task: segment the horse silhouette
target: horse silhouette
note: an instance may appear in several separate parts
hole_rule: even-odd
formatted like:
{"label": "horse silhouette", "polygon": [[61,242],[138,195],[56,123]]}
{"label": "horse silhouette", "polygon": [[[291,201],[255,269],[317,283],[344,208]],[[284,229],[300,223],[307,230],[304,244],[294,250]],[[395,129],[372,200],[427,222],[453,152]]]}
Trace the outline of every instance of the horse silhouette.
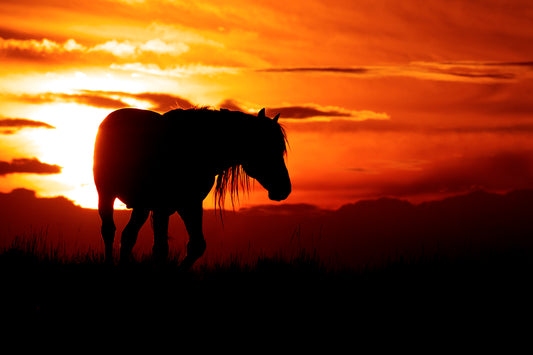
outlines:
{"label": "horse silhouette", "polygon": [[222,209],[228,191],[233,202],[241,190],[249,188],[250,177],[255,179],[266,189],[271,200],[280,201],[286,199],[291,191],[291,183],[284,160],[287,139],[285,132],[278,122],[279,114],[273,119],[266,117],[264,108],[255,116],[238,111],[214,110],[203,108],[185,110],[177,109],[161,115],[152,111],[129,108],[117,110],[108,115],[100,125],[95,144],[93,173],[99,199],[98,208],[102,223],[101,232],[105,247],[105,263],[113,263],[113,245],[116,229],[113,218],[113,208],[116,197],[132,209],[131,217],[122,233],[120,243],[120,263],[129,262],[140,229],[152,212],[154,239],[152,258],[157,262],[164,262],[168,256],[168,225],[170,216],[176,211],[184,221],[189,238],[186,256],[179,267],[188,268],[205,253],[206,245],[202,228],[203,201],[215,184],[215,207]]}

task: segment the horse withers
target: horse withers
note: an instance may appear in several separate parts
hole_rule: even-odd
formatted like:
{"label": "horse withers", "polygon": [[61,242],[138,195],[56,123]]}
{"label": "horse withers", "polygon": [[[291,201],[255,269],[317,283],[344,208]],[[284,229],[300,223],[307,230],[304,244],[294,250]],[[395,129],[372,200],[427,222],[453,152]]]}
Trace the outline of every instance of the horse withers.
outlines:
{"label": "horse withers", "polygon": [[114,202],[117,198],[132,209],[131,218],[121,234],[120,263],[129,261],[140,229],[152,211],[154,238],[152,259],[157,262],[164,262],[168,256],[168,225],[170,216],[176,211],[184,221],[189,237],[186,257],[179,266],[188,268],[205,253],[206,245],[202,229],[203,201],[215,184],[216,207],[223,208],[226,195],[229,191],[232,203],[242,189],[249,189],[249,178],[254,178],[266,189],[271,200],[280,201],[286,199],[291,191],[291,183],[284,159],[286,152],[286,134],[278,122],[279,114],[273,119],[266,117],[264,108],[255,116],[237,111],[204,109],[172,110],[163,115],[147,110],[127,108],[117,110],[108,115],[100,125],[95,144],[93,173],[99,198],[98,209],[102,222],[101,231],[104,242],[106,263],[113,263],[113,244],[116,229],[113,218]]}

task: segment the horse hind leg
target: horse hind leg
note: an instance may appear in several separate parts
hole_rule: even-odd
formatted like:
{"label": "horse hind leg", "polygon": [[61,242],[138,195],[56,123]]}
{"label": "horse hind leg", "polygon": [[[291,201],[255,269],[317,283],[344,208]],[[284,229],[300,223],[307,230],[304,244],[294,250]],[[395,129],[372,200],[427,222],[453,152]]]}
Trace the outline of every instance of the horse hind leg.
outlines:
{"label": "horse hind leg", "polygon": [[153,222],[154,240],[152,258],[154,263],[158,264],[162,264],[166,262],[168,257],[169,252],[168,235],[168,231],[170,212],[163,209],[153,210]]}
{"label": "horse hind leg", "polygon": [[104,258],[106,264],[113,264],[113,246],[116,228],[114,223],[113,216],[113,210],[114,198],[103,195],[99,195],[98,211],[102,222],[101,229],[101,234],[104,242],[105,254],[105,260]]}
{"label": "horse hind leg", "polygon": [[192,267],[195,262],[203,255],[206,249],[206,244],[203,233],[202,216],[203,218],[203,210],[201,202],[199,204],[190,206],[182,209],[178,211],[185,224],[189,237],[189,241],[187,245],[187,255],[180,265],[180,269],[186,270]]}
{"label": "horse hind leg", "polygon": [[124,229],[121,236],[120,259],[120,264],[125,264],[131,261],[131,253],[134,246],[136,242],[139,231],[146,221],[149,215],[149,209],[144,209],[134,208],[131,214],[130,219],[128,223]]}
{"label": "horse hind leg", "polygon": [[203,255],[206,249],[206,244],[205,239],[201,238],[202,239],[190,239],[187,245],[187,254],[184,260],[180,264],[180,269],[187,270],[192,267],[195,262]]}

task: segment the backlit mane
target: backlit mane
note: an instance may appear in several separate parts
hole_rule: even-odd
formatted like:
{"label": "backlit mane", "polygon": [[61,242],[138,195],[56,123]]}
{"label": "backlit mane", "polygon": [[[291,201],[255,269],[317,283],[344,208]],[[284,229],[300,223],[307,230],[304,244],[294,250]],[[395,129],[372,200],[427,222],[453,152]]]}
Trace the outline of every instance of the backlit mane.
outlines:
{"label": "backlit mane", "polygon": [[[250,183],[251,179],[246,173],[240,164],[235,164],[222,171],[217,177],[214,191],[215,207],[223,211],[226,197],[229,191],[230,200],[233,209],[239,198],[239,194],[242,192],[248,193],[251,187]],[[230,121],[242,119],[260,123],[260,118],[238,111],[232,111],[224,109],[218,110],[211,110],[207,108],[198,109],[207,112],[212,112],[220,116],[221,119]],[[275,126],[279,127],[280,136],[279,138],[282,145],[283,154],[285,155],[287,151],[287,140],[285,130],[277,121]],[[239,135],[250,134],[245,129],[245,124],[236,124],[235,128]]]}
{"label": "backlit mane", "polygon": [[229,190],[232,207],[234,207],[236,201],[238,201],[240,191],[249,192],[250,186],[250,178],[243,169],[241,165],[233,165],[218,175],[216,180],[214,197],[215,201],[215,211],[217,207],[221,212],[224,208],[224,203],[228,190]]}
{"label": "backlit mane", "polygon": [[[251,187],[250,181],[252,180],[244,170],[240,164],[233,164],[218,174],[216,178],[214,193],[215,209],[224,210],[224,203],[228,192],[233,209],[239,199],[239,194],[242,192],[248,193]],[[167,112],[163,116],[169,116],[169,114],[180,112],[181,114],[188,113],[192,116],[201,115],[211,115],[233,128],[236,136],[239,137],[251,133],[246,129],[250,126],[245,123],[256,123],[260,124],[261,120],[265,120],[268,118],[260,118],[253,115],[238,111],[233,111],[225,109],[216,110],[208,107],[198,107],[186,110],[178,109]],[[285,156],[287,152],[287,138],[285,130],[278,122],[274,122],[270,119],[268,119],[273,125],[279,129],[279,136],[270,139],[278,139],[281,145],[281,150]],[[267,130],[256,130],[255,132],[267,133]],[[233,144],[237,142],[231,142],[226,139],[224,143],[229,144]],[[223,134],[225,132],[219,131],[215,133]]]}

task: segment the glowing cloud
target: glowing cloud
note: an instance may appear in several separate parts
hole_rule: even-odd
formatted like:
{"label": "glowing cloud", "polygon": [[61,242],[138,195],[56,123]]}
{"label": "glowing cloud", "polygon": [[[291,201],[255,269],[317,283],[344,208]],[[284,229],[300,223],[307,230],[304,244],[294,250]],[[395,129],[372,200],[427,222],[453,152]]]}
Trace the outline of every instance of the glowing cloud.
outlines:
{"label": "glowing cloud", "polygon": [[136,58],[145,54],[167,55],[178,56],[188,51],[190,47],[184,43],[176,42],[168,43],[158,39],[152,39],[145,42],[122,41],[112,40],[89,47],[81,44],[72,38],[63,43],[56,42],[45,38],[41,40],[33,39],[5,39],[0,37],[0,52],[6,56],[21,57],[50,56],[61,55],[67,53],[75,53],[88,55],[96,53],[106,53],[121,58]]}
{"label": "glowing cloud", "polygon": [[13,51],[22,51],[48,54],[69,52],[76,51],[83,51],[87,48],[79,44],[75,40],[71,39],[62,44],[46,39],[39,40],[33,39],[24,40],[14,39],[5,39],[0,37],[0,51],[8,54]]}
{"label": "glowing cloud", "polygon": [[89,49],[88,52],[99,51],[107,52],[119,57],[134,57],[139,56],[147,52],[150,52],[156,54],[168,54],[176,56],[188,51],[189,47],[185,44],[181,43],[166,43],[159,39],[153,39],[146,42],[138,42],[124,41],[120,42],[115,40],[109,41],[95,46]]}
{"label": "glowing cloud", "polygon": [[178,66],[180,65],[171,66],[166,68],[162,68],[158,64],[150,63],[131,63],[119,64],[113,63],[110,67],[111,69],[125,71],[140,74],[147,74],[157,76],[182,78],[194,75],[205,75],[230,74],[236,74],[240,71],[238,68],[210,66],[198,64],[186,65]]}

